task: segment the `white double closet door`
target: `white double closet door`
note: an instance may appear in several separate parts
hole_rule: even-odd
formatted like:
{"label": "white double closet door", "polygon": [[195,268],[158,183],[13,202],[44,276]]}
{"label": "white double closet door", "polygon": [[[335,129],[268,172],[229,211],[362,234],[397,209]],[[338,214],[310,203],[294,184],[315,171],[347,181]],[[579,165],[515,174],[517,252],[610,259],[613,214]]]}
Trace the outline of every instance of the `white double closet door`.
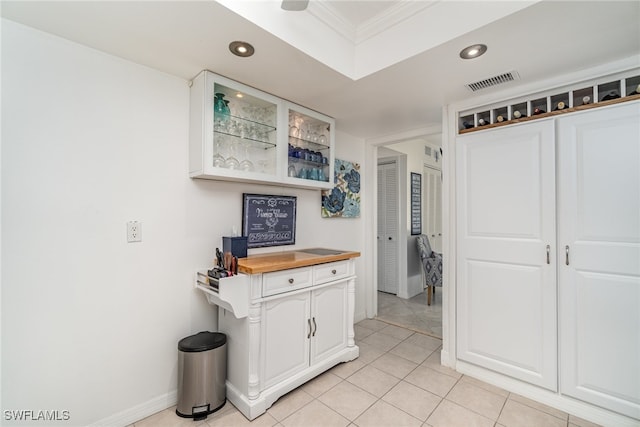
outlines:
{"label": "white double closet door", "polygon": [[458,358],[550,390],[589,402],[635,418],[640,418],[640,103],[633,102],[461,136],[457,139],[457,189],[458,261],[457,274]]}

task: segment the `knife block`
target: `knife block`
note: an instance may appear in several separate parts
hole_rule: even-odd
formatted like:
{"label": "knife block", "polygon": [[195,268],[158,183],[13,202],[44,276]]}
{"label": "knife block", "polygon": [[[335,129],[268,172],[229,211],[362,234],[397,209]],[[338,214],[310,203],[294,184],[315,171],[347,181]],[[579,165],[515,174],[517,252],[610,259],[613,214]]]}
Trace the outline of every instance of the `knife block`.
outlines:
{"label": "knife block", "polygon": [[247,236],[239,236],[237,237],[223,237],[223,253],[230,252],[234,256],[239,258],[243,258],[247,257]]}

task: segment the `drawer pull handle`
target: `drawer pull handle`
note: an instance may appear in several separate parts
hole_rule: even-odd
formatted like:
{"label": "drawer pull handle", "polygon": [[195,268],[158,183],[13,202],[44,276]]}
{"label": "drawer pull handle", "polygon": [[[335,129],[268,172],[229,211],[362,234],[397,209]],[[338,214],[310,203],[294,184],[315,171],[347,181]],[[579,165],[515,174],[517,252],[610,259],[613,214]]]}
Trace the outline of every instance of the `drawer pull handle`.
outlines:
{"label": "drawer pull handle", "polygon": [[311,336],[312,329],[311,324],[311,319],[308,319],[308,323],[309,331],[307,336],[308,340]]}
{"label": "drawer pull handle", "polygon": [[313,319],[313,325],[314,327],[312,336],[316,337],[315,336],[317,330],[317,326],[316,321],[314,316]]}
{"label": "drawer pull handle", "polygon": [[333,272],[331,273],[335,275],[337,272],[334,268],[331,272]]}
{"label": "drawer pull handle", "polygon": [[294,283],[294,279],[293,278],[289,278],[288,281],[291,285],[292,284]]}

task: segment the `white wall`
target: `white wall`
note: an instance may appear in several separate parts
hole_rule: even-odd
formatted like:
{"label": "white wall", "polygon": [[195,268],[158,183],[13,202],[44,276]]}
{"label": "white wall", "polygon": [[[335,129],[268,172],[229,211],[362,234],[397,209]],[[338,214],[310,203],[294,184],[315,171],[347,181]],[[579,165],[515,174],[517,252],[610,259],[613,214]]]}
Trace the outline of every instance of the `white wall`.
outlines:
{"label": "white wall", "polygon": [[[364,252],[362,219],[324,219],[320,218],[320,192],[188,179],[188,85],[184,80],[3,20],[2,25],[2,370],[2,410],[68,410],[72,420],[64,425],[88,425],[103,420],[115,425],[128,423],[174,403],[177,377],[177,340],[200,330],[216,330],[216,310],[192,287],[194,269],[211,265],[214,249],[234,225],[241,227],[242,192],[285,194],[298,196],[297,247],[325,246]],[[364,161],[364,142],[338,133],[337,157],[358,162]],[[142,220],[142,243],[126,243],[126,221]],[[364,287],[358,281],[356,293],[356,317],[364,318]],[[363,262],[357,261],[357,275],[364,277]]]}

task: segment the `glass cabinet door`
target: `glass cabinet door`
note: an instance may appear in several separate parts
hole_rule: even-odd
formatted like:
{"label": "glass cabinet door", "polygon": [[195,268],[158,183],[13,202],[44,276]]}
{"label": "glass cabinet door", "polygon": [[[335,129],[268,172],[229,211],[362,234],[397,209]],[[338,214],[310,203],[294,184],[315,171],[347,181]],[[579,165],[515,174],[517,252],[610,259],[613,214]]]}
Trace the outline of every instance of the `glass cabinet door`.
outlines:
{"label": "glass cabinet door", "polygon": [[277,168],[276,164],[277,126],[277,104],[253,96],[246,91],[232,88],[216,82],[214,88],[211,101],[213,105],[213,154],[211,160],[213,167],[246,172],[254,172],[275,175]]}
{"label": "glass cabinet door", "polygon": [[317,182],[317,186],[327,188],[333,183],[333,141],[334,135],[333,120],[300,107],[290,107],[288,111],[288,160],[287,177],[306,180],[308,185],[313,181]]}

